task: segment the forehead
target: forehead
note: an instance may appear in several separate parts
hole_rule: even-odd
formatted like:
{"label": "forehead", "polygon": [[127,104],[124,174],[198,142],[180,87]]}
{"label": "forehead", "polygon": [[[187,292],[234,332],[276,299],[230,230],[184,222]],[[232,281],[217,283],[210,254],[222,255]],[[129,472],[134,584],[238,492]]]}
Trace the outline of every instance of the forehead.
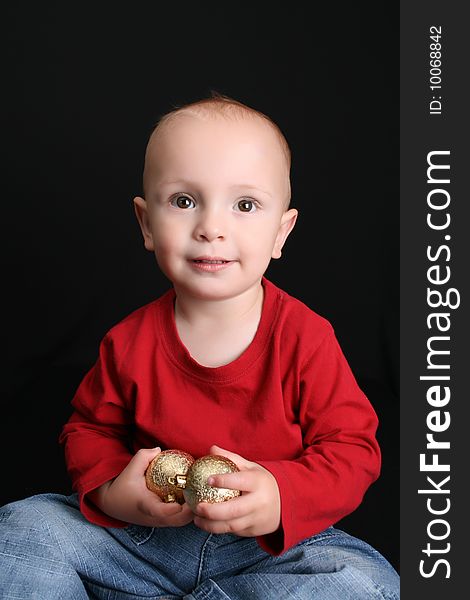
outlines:
{"label": "forehead", "polygon": [[268,123],[257,117],[251,117],[240,119],[231,119],[221,116],[201,117],[184,113],[174,117],[153,134],[147,147],[144,183],[156,185],[162,182],[183,178],[198,182],[218,184],[224,182],[234,184],[242,182],[257,185],[269,186],[273,189],[284,185],[287,167],[281,145],[274,131]]}

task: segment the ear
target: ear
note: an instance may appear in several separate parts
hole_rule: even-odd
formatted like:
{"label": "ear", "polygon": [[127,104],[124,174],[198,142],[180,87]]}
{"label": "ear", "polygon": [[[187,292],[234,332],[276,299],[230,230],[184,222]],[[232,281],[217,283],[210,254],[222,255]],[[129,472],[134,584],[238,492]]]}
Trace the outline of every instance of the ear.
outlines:
{"label": "ear", "polygon": [[272,253],[272,258],[277,259],[281,257],[282,253],[282,249],[287,238],[290,233],[294,227],[297,219],[298,213],[297,209],[290,209],[283,214],[278,232],[275,241]]}
{"label": "ear", "polygon": [[154,243],[150,223],[147,204],[145,200],[141,197],[135,197],[133,201],[136,215],[138,221],[143,235],[145,248],[150,251],[154,251]]}

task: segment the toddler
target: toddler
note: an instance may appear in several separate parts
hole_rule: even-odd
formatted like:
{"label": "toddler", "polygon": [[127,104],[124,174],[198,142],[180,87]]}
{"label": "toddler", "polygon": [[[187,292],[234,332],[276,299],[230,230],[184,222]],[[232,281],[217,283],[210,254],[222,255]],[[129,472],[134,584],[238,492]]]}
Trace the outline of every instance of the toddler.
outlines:
{"label": "toddler", "polygon": [[[104,335],[96,363],[83,379],[73,399],[74,412],[60,435],[74,489],[74,495],[42,494],[3,507],[0,513],[1,598],[82,599],[178,599],[195,600],[296,599],[341,600],[399,598],[399,577],[389,563],[369,545],[332,526],[359,505],[368,486],[379,476],[380,452],[375,436],[378,418],[354,378],[328,322],[263,276],[272,258],[279,259],[299,213],[290,206],[290,151],[282,132],[266,115],[225,96],[215,95],[165,114],[153,131],[146,150],[142,197],[133,199],[146,250],[153,252],[160,268],[173,285],[163,296],[132,313]],[[152,459],[163,449],[179,449],[197,457],[209,454],[223,455],[236,463],[240,472],[212,476],[213,486],[241,490],[241,496],[218,504],[201,503],[192,511],[187,504],[165,503],[145,486],[145,470]]]}

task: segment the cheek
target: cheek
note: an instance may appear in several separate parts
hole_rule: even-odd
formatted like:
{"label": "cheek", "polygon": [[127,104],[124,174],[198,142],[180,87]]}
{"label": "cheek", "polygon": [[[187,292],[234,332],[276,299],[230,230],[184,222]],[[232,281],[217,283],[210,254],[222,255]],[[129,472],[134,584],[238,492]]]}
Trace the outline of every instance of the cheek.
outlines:
{"label": "cheek", "polygon": [[167,220],[162,220],[154,225],[153,229],[155,248],[161,251],[170,250],[179,246],[179,242],[182,238],[182,227],[177,223],[171,222]]}
{"label": "cheek", "polygon": [[240,228],[238,238],[242,248],[251,253],[256,252],[257,255],[262,256],[270,254],[272,250],[276,237],[277,232],[271,224],[266,223],[261,226],[258,225],[253,227],[247,226]]}

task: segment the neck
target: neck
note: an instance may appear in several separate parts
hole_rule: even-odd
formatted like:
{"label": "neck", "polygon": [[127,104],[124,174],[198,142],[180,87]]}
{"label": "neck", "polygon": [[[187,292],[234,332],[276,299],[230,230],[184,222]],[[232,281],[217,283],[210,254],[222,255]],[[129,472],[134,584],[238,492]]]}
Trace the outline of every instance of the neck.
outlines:
{"label": "neck", "polygon": [[238,324],[243,320],[259,317],[263,303],[264,291],[262,284],[259,282],[235,297],[213,300],[202,299],[190,295],[185,291],[175,287],[176,298],[175,303],[175,318],[181,320],[194,327],[201,325],[205,327],[212,325],[227,327]]}

